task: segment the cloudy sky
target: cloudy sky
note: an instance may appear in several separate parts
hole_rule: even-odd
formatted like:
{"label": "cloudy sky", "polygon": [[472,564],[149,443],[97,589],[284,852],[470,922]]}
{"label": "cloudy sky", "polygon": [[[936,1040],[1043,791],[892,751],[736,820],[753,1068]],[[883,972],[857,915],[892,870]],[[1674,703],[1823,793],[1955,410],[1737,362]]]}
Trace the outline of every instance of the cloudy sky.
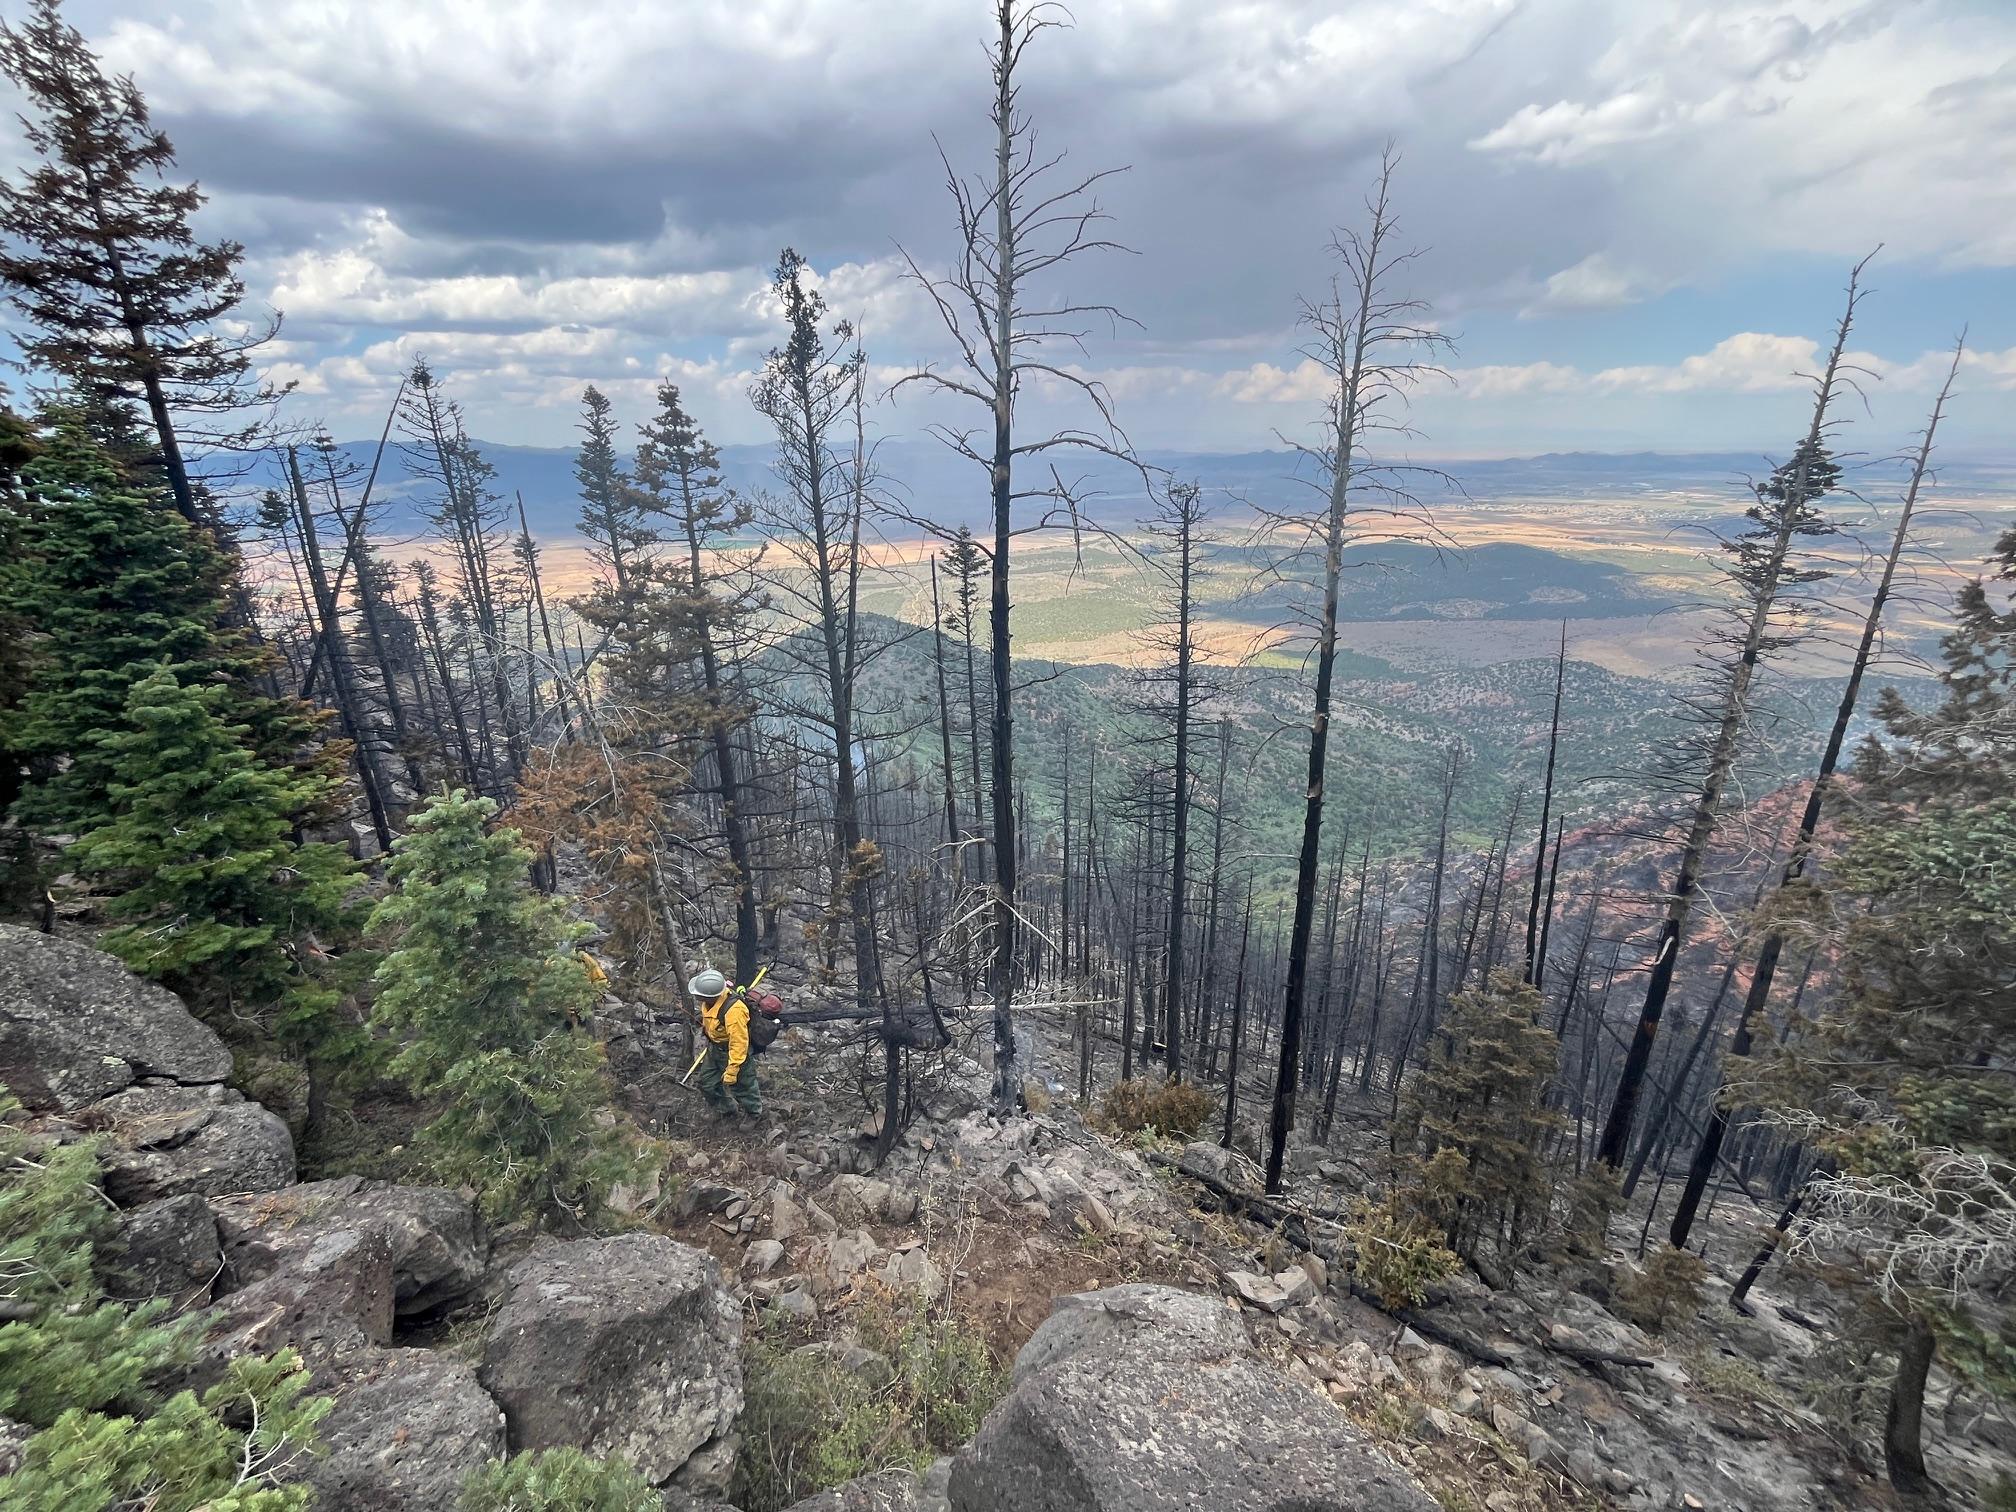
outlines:
{"label": "cloudy sky", "polygon": [[[1976,357],[1949,435],[1956,448],[2016,455],[2016,5],[1986,0],[1075,0],[1076,28],[1047,36],[1028,57],[1025,99],[1046,144],[1083,170],[1126,165],[1101,196],[1130,252],[1078,264],[1059,292],[1118,303],[1140,326],[1095,333],[1079,363],[1106,380],[1137,443],[1187,449],[1260,447],[1308,425],[1316,388],[1297,357],[1296,296],[1325,286],[1330,228],[1352,223],[1382,141],[1405,154],[1397,190],[1418,293],[1459,343],[1452,388],[1421,400],[1422,453],[1499,456],[1559,449],[1782,448],[1800,427],[1796,380],[1834,317],[1848,264],[1882,242],[1856,347],[1878,374],[1857,441],[1887,451],[1918,425],[1941,348],[1967,323]],[[897,251],[940,265],[954,246],[933,138],[964,168],[985,165],[985,0],[70,0],[69,12],[113,66],[134,73],[210,200],[205,229],[246,243],[251,287],[287,317],[277,370],[340,435],[373,433],[400,369],[424,352],[464,398],[477,436],[538,445],[569,441],[582,384],[602,385],[629,421],[643,417],[657,378],[673,375],[718,440],[761,438],[745,396],[749,372],[778,333],[764,272],[787,243],[811,260],[836,311],[861,316],[878,370],[947,355]],[[915,433],[927,414],[905,399],[882,415],[890,433]]]}

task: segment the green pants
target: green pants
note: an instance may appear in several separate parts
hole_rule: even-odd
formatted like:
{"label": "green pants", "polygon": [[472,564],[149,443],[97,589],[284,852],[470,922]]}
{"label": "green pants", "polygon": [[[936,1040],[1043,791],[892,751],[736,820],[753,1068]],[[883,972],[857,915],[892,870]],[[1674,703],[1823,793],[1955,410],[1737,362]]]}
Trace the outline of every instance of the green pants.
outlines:
{"label": "green pants", "polygon": [[699,1085],[709,1105],[723,1112],[739,1111],[753,1117],[761,1113],[760,1093],[753,1056],[744,1060],[735,1082],[727,1083],[724,1079],[728,1066],[728,1045],[709,1040],[698,1073]]}

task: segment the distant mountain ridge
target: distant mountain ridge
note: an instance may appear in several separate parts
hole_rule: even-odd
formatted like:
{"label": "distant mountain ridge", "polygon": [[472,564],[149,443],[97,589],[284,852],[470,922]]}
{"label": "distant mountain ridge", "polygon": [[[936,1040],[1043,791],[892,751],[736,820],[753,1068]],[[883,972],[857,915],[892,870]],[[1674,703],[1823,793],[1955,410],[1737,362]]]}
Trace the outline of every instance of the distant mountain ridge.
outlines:
{"label": "distant mountain ridge", "polygon": [[[1683,492],[1726,502],[1744,498],[1747,480],[1767,473],[1773,460],[1759,453],[1723,452],[1690,454],[1568,452],[1507,459],[1421,460],[1408,480],[1425,499],[1576,498],[1599,490],[1656,496]],[[883,487],[901,507],[947,526],[981,526],[988,519],[985,480],[979,469],[933,442],[896,439],[877,450]],[[1231,505],[1282,508],[1306,500],[1311,463],[1290,450],[1249,452],[1144,452],[1142,459],[1158,475],[1196,482]],[[534,534],[550,540],[575,534],[578,499],[573,448],[521,446],[480,441],[475,443],[498,474],[494,486],[507,502],[522,494]],[[1084,493],[1087,515],[1110,524],[1130,522],[1143,514],[1146,494],[1140,474],[1108,457],[1084,457],[1062,466],[1067,482]],[[396,445],[388,446],[376,493],[387,509],[384,528],[404,534],[422,525],[423,491]],[[723,477],[747,495],[775,488],[770,446],[737,444],[720,447]],[[1947,484],[1998,490],[2016,485],[2016,469],[1956,461],[1941,468]],[[367,469],[377,446],[375,440],[338,443],[349,460]]]}

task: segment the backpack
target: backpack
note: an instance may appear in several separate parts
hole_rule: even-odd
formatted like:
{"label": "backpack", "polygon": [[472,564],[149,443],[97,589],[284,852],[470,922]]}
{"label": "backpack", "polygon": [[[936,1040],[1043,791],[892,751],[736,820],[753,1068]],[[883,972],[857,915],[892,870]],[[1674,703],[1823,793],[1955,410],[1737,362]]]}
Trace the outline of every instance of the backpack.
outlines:
{"label": "backpack", "polygon": [[768,1049],[777,1038],[781,1028],[781,1020],[762,1013],[752,1007],[749,1014],[748,1035],[751,1054],[760,1053]]}

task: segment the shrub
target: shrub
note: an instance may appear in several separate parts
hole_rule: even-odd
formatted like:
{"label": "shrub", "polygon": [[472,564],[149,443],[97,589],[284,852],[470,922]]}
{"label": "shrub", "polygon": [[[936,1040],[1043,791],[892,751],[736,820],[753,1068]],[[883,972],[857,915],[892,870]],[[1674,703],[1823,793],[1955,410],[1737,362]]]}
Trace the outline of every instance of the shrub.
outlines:
{"label": "shrub", "polygon": [[[306,1505],[307,1490],[278,1484],[281,1473],[315,1447],[314,1426],[328,1409],[328,1399],[303,1396],[308,1379],[294,1354],[234,1359],[225,1381],[199,1397],[187,1391],[164,1400],[146,1384],[159,1368],[185,1356],[191,1325],[165,1319],[160,1301],[131,1308],[103,1296],[93,1268],[94,1247],[107,1233],[106,1209],[97,1187],[99,1148],[91,1141],[43,1148],[14,1123],[0,1122],[0,1290],[11,1318],[0,1329],[0,1413],[38,1429],[27,1441],[22,1465],[0,1490],[0,1503],[19,1512],[87,1512],[143,1506],[157,1512],[288,1512]],[[0,1120],[19,1110],[0,1092]]]}
{"label": "shrub", "polygon": [[310,1505],[307,1486],[281,1484],[279,1477],[318,1449],[314,1428],[331,1406],[329,1399],[304,1396],[309,1379],[292,1350],[271,1356],[232,1359],[225,1380],[199,1397],[185,1390],[138,1419],[73,1408],[27,1442],[23,1463],[0,1492],[0,1501],[12,1512],[109,1512],[113,1509],[145,1508],[150,1512],[298,1512]]}
{"label": "shrub", "polygon": [[1660,1332],[1672,1324],[1697,1313],[1701,1304],[1701,1288],[1707,1273],[1706,1263],[1693,1253],[1662,1244],[1638,1269],[1628,1270],[1619,1280],[1614,1292],[1619,1311],[1630,1321],[1652,1332]]}
{"label": "shrub", "polygon": [[745,1405],[734,1503],[753,1512],[776,1512],[831,1486],[887,1468],[921,1471],[932,1459],[967,1442],[1008,1385],[1007,1373],[979,1333],[950,1315],[884,1305],[865,1306],[854,1318],[859,1343],[888,1360],[888,1379],[870,1379],[846,1369],[831,1353],[795,1351],[796,1337],[773,1327],[751,1337],[745,1353]]}
{"label": "shrub", "polygon": [[665,1499],[642,1475],[622,1459],[597,1460],[574,1448],[560,1448],[492,1460],[466,1476],[458,1503],[459,1512],[661,1512]]}
{"label": "shrub", "polygon": [[1138,1078],[1116,1083],[1106,1094],[1102,1114],[1105,1123],[1116,1131],[1129,1133],[1147,1130],[1164,1136],[1186,1140],[1194,1138],[1215,1109],[1216,1101],[1208,1091],[1193,1084]]}
{"label": "shrub", "polygon": [[1457,1270],[1460,1258],[1446,1247],[1440,1229],[1390,1195],[1380,1203],[1360,1199],[1344,1229],[1353,1248],[1353,1274],[1386,1307],[1416,1306],[1425,1300],[1429,1286]]}

